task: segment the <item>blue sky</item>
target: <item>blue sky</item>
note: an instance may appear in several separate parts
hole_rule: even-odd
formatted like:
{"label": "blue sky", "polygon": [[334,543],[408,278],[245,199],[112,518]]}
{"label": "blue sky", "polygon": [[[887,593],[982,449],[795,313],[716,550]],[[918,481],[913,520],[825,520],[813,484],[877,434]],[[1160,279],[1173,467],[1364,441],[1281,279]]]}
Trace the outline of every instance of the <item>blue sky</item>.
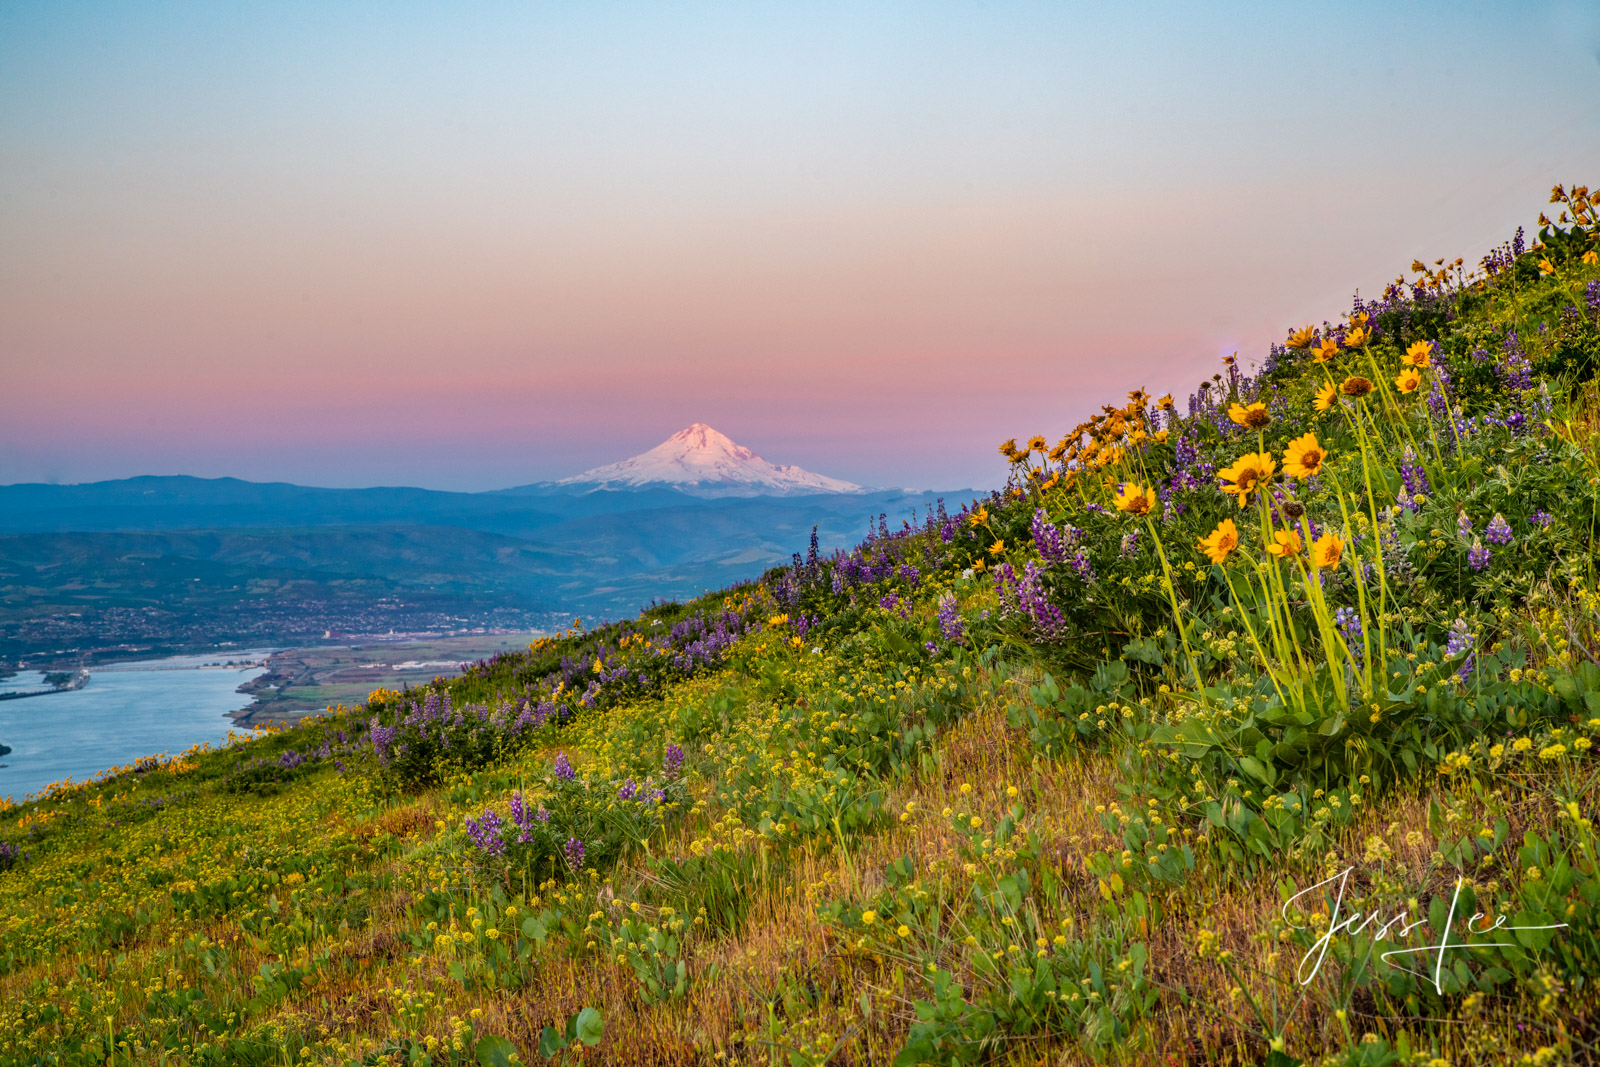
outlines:
{"label": "blue sky", "polygon": [[707,422],[771,459],[870,484],[985,485],[1002,474],[993,445],[1012,434],[1057,433],[1136,385],[1184,392],[1230,350],[1253,358],[1294,323],[1337,316],[1356,287],[1373,293],[1417,257],[1478,257],[1537,214],[1553,181],[1600,183],[1600,9],[1591,4],[1179,4],[431,5],[0,4],[0,428],[0,482],[187,473],[335,484],[401,483],[480,489],[554,477],[638,452],[692,421]]}

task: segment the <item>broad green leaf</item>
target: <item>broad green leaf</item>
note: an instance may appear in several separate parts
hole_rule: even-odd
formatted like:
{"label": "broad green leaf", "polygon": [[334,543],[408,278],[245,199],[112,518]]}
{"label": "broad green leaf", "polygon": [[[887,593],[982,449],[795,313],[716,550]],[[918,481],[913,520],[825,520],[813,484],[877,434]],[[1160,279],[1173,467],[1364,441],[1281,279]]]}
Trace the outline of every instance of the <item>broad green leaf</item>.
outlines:
{"label": "broad green leaf", "polygon": [[592,1007],[586,1007],[576,1016],[576,1037],[586,1045],[592,1046],[600,1042],[603,1032],[603,1020],[601,1012],[597,1009]]}
{"label": "broad green leaf", "polygon": [[476,1047],[476,1058],[481,1067],[509,1067],[511,1057],[517,1054],[516,1048],[507,1038],[496,1035],[487,1035],[479,1040]]}

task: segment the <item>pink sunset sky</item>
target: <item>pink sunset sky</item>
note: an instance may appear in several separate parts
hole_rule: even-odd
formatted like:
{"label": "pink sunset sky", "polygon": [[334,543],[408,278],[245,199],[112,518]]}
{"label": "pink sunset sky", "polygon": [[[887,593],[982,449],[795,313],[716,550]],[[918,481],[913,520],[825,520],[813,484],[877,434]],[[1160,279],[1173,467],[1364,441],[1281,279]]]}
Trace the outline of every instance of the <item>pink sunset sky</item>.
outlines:
{"label": "pink sunset sky", "polygon": [[1592,4],[1105,5],[1018,4],[274,5],[0,4],[0,484],[179,473],[342,486],[396,483],[475,491],[558,477],[642,451],[693,421],[706,422],[771,460],[874,486],[983,487],[1004,478],[995,444],[1011,435],[1056,434],[1136,385],[1183,395],[1229,351],[1255,360],[1293,324],[1338,317],[1356,288],[1373,296],[1415,258],[1480,257],[1538,214],[1554,181],[1600,183],[1600,15]]}

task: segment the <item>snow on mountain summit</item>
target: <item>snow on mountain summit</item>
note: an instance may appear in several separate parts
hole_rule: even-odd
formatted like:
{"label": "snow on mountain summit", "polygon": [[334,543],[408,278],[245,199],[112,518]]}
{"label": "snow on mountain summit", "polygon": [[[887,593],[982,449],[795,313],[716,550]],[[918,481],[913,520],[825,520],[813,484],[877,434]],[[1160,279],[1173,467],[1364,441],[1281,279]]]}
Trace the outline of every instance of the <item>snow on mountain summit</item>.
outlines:
{"label": "snow on mountain summit", "polygon": [[562,480],[557,484],[593,485],[599,488],[638,488],[669,486],[709,495],[792,495],[818,493],[852,493],[864,491],[859,485],[807,471],[794,465],[774,465],[705,424],[695,423],[645,453]]}

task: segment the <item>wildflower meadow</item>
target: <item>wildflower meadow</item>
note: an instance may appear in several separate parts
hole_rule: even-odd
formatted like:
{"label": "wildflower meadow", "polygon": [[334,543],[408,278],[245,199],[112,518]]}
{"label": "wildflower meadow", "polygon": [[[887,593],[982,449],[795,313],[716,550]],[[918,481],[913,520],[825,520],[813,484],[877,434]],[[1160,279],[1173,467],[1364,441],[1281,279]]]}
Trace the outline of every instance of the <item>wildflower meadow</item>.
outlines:
{"label": "wildflower meadow", "polygon": [[1600,194],[1558,186],[1534,240],[1519,234],[1478,263],[1420,261],[1381,294],[1319,324],[1298,324],[1254,366],[1231,358],[1184,401],[1138,389],[1062,435],[1006,441],[1004,489],[872,528],[851,551],[804,550],[759,580],[607,625],[572,628],[442,681],[208,749],[155,757],[0,808],[0,1062],[11,1064],[885,1064],[1545,1065],[1600,1062],[1600,873],[1593,820],[1600,781]]}

